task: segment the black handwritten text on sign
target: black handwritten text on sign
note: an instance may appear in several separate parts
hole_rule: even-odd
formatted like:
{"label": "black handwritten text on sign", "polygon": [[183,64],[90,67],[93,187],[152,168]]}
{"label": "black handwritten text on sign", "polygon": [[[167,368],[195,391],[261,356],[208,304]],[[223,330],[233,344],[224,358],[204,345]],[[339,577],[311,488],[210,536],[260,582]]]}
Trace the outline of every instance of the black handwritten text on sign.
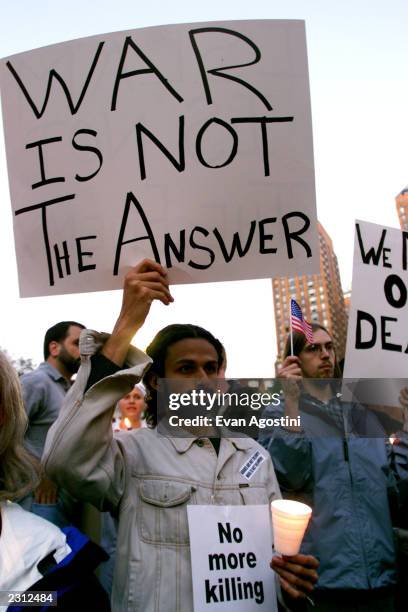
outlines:
{"label": "black handwritten text on sign", "polygon": [[396,230],[391,228],[381,228],[381,232],[377,233],[375,241],[370,237],[365,239],[361,230],[360,223],[356,223],[356,233],[360,257],[363,266],[371,266],[379,270],[378,282],[373,288],[377,295],[373,297],[372,305],[383,303],[387,313],[375,313],[371,307],[366,309],[358,308],[356,312],[355,341],[355,349],[360,350],[373,349],[377,344],[382,351],[403,352],[408,354],[408,336],[404,338],[398,331],[399,317],[405,317],[408,298],[408,278],[407,272],[408,242],[408,232]]}
{"label": "black handwritten text on sign", "polygon": [[1,73],[3,111],[21,295],[38,295],[119,288],[123,271],[143,257],[150,257],[168,267],[171,281],[177,283],[251,278],[318,271],[314,178],[307,65],[303,22],[250,21],[246,22],[155,27],[82,39],[24,53],[4,60]]}

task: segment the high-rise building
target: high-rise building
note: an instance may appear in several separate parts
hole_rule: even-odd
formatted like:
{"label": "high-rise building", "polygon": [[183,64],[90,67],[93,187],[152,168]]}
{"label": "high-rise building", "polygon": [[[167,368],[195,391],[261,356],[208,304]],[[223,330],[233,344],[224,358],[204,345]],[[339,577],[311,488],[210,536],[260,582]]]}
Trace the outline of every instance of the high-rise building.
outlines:
{"label": "high-rise building", "polygon": [[316,321],[322,323],[328,330],[333,338],[338,358],[342,360],[344,356],[347,330],[347,318],[337,259],[333,249],[332,241],[320,223],[318,223],[320,262],[320,274],[276,278],[272,279],[278,358],[282,356],[287,335],[289,331],[290,309],[290,300],[292,296],[301,307],[304,316],[310,322]]}
{"label": "high-rise building", "polygon": [[408,231],[408,185],[396,196],[396,206],[400,224],[402,230]]}

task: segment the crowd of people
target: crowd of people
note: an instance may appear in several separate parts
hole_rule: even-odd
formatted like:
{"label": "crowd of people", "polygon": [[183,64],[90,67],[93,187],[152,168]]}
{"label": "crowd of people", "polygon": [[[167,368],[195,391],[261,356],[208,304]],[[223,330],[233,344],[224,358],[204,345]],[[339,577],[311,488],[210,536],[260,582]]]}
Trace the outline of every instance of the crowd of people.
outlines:
{"label": "crowd of people", "polygon": [[[192,573],[187,509],[190,504],[234,506],[268,504],[281,496],[309,503],[313,511],[300,553],[292,556],[271,555],[270,581],[275,581],[280,608],[288,610],[387,612],[404,609],[401,573],[404,563],[403,545],[398,562],[398,534],[403,533],[408,491],[408,394],[403,390],[401,398],[405,419],[391,444],[376,414],[356,403],[342,402],[337,383],[341,375],[330,334],[322,325],[313,324],[313,343],[298,331],[294,334],[278,374],[282,389],[282,402],[266,407],[265,417],[300,417],[300,425],[270,427],[262,431],[259,440],[210,427],[188,431],[188,436],[175,436],[165,428],[158,428],[159,383],[166,378],[177,382],[178,389],[191,390],[196,381],[207,386],[225,376],[226,352],[221,342],[208,331],[194,324],[171,325],[159,331],[144,353],[130,344],[144,323],[154,299],[168,306],[173,301],[164,267],[145,259],[125,276],[121,311],[111,335],[94,332],[73,321],[61,322],[48,330],[44,344],[44,364],[20,380],[3,354],[0,359],[0,591],[58,591],[58,609],[69,609],[94,599],[89,609],[121,611],[191,612],[193,608]],[[84,508],[90,504],[93,508],[94,542],[82,533]],[[256,453],[262,453],[264,459],[248,481],[240,469]],[[15,539],[20,535],[22,543],[16,552]]]}

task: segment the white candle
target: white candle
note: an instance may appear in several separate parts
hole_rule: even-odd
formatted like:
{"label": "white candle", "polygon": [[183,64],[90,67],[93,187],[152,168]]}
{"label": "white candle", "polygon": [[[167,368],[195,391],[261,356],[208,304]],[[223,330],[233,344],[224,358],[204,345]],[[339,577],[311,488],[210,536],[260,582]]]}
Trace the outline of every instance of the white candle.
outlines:
{"label": "white candle", "polygon": [[303,537],[311,516],[312,509],[305,504],[291,500],[274,500],[271,504],[274,544],[275,550],[281,554],[290,556],[298,554]]}

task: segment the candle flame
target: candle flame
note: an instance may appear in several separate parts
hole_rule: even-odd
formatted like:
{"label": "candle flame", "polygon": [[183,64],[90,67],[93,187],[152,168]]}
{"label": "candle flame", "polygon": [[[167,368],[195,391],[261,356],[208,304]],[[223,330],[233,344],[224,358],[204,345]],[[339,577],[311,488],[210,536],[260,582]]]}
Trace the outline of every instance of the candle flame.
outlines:
{"label": "candle flame", "polygon": [[127,417],[124,418],[124,423],[127,429],[131,429],[132,428],[131,426],[131,422],[129,418]]}

